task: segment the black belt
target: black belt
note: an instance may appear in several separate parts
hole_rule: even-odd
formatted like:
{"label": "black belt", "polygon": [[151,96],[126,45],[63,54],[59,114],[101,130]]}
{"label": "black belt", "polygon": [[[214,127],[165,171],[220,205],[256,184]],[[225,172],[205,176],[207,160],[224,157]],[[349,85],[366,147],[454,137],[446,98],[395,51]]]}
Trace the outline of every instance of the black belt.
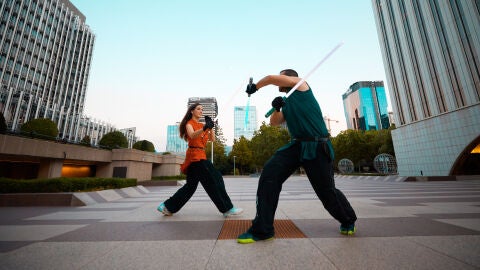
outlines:
{"label": "black belt", "polygon": [[324,137],[317,136],[313,137],[310,137],[296,138],[291,139],[296,142],[308,141],[312,141],[325,142],[329,141],[329,137]]}
{"label": "black belt", "polygon": [[189,148],[202,149],[204,150],[206,148],[193,146],[188,146]]}

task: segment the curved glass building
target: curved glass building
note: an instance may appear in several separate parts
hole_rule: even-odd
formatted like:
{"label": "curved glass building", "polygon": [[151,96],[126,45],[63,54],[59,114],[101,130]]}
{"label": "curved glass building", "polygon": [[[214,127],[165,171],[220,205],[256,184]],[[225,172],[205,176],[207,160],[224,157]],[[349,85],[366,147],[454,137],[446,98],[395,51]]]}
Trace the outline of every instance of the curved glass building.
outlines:
{"label": "curved glass building", "polygon": [[361,130],[373,130],[388,129],[390,125],[388,110],[388,104],[383,81],[361,81],[351,85],[346,93],[342,96],[346,120],[348,129]]}

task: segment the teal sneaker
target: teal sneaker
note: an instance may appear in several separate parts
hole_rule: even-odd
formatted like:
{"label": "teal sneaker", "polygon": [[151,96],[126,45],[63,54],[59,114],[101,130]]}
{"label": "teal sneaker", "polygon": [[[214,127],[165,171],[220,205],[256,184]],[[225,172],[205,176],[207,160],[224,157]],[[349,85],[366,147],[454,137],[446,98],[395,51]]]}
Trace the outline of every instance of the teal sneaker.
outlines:
{"label": "teal sneaker", "polygon": [[228,217],[234,215],[241,215],[239,214],[243,213],[243,209],[242,208],[232,207],[231,209],[224,213],[223,214],[224,217]]}
{"label": "teal sneaker", "polygon": [[274,238],[275,237],[271,237],[266,239],[260,239],[254,236],[250,233],[248,232],[246,232],[238,236],[237,241],[237,243],[243,244],[247,244],[254,243],[258,241],[264,241],[273,240]]}
{"label": "teal sneaker", "polygon": [[171,216],[172,214],[166,207],[163,201],[157,208],[157,212],[158,211],[162,213],[166,216]]}
{"label": "teal sneaker", "polygon": [[344,235],[348,235],[350,236],[355,234],[356,230],[356,228],[354,224],[350,224],[352,225],[341,225],[340,228],[340,233]]}

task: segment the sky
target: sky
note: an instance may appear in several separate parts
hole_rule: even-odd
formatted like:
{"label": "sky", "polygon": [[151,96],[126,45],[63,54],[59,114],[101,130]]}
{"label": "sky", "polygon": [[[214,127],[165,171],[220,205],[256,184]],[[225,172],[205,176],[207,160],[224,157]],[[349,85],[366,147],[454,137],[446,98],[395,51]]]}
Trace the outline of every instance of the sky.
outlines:
{"label": "sky", "polygon": [[227,0],[179,0],[175,1],[143,0],[70,0],[86,17],[86,22],[96,37],[87,90],[84,114],[113,125],[118,129],[136,127],[136,135],[141,140],[151,141],[158,152],[164,152],[166,147],[167,127],[181,121],[186,112],[188,97],[216,97],[219,109],[218,121],[228,145],[233,145],[233,106],[256,106],[258,126],[264,121],[268,123],[265,113],[270,109],[272,100],[281,94],[275,86],[264,87],[248,99],[245,89],[250,77],[257,81],[268,74],[278,74],[280,70],[291,68],[296,70],[301,77],[306,75],[338,44],[343,44],[307,79],[321,107],[324,116],[330,119],[331,132],[333,136],[347,129],[342,100],[342,96],[353,83],[360,81],[384,81],[388,96],[388,89],[373,12],[371,0],[260,0],[231,1]]}

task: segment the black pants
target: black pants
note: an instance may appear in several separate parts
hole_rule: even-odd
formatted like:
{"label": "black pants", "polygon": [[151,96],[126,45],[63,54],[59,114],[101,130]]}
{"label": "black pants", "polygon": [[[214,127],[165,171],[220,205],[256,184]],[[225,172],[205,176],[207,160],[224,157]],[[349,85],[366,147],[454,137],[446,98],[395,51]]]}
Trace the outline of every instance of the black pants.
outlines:
{"label": "black pants", "polygon": [[199,182],[201,183],[209,197],[214,203],[220,212],[224,213],[231,209],[233,205],[226,191],[222,175],[215,169],[210,161],[206,160],[202,160],[200,161],[191,163],[187,171],[187,175],[186,184],[179,189],[174,195],[164,202],[167,209],[172,213],[178,212],[188,201],[192,197],[196,190]]}
{"label": "black pants", "polygon": [[321,142],[318,145],[316,158],[312,160],[305,160],[301,161],[300,157],[301,153],[301,144],[298,143],[286,149],[276,152],[267,162],[260,177],[257,192],[257,210],[255,219],[252,222],[252,226],[248,231],[260,239],[266,239],[274,236],[274,218],[277,207],[282,186],[287,179],[299,166],[303,166],[307,174],[307,176],[315,192],[323,204],[326,210],[337,220],[342,224],[347,225],[353,224],[357,218],[355,213],[349,202],[341,191],[335,188],[332,161],[327,153],[325,149],[326,144]]}

